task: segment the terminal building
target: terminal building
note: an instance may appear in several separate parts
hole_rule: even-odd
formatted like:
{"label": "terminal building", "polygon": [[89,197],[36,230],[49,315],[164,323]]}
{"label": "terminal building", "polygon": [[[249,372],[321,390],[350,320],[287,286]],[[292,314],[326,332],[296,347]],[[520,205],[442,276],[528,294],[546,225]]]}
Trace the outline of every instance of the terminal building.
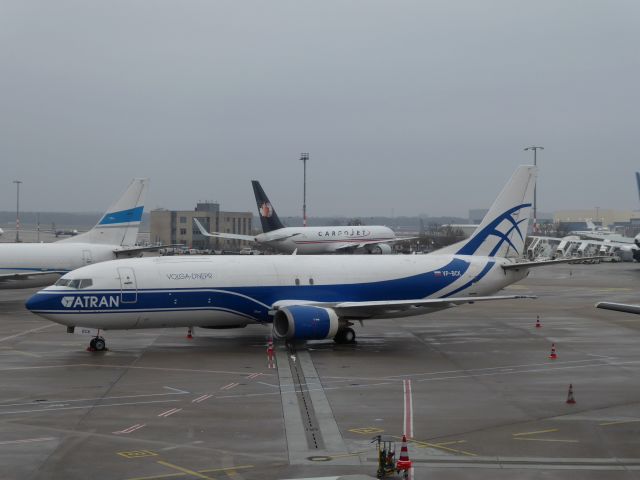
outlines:
{"label": "terminal building", "polygon": [[232,233],[246,235],[252,235],[253,214],[249,212],[233,212],[221,211],[218,203],[203,202],[196,205],[195,210],[176,211],[176,210],[157,209],[150,212],[150,241],[154,243],[171,244],[181,244],[193,249],[206,250],[238,250],[243,247],[251,246],[250,242],[232,239],[215,238],[203,236],[198,229],[193,220],[195,218],[210,232]]}

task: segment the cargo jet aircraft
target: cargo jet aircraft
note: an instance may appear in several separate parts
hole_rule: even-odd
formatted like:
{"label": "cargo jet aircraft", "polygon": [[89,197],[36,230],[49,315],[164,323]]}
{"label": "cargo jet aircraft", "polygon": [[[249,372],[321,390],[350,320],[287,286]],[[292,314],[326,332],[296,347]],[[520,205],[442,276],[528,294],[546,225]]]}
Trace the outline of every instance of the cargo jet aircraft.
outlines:
{"label": "cargo jet aircraft", "polygon": [[203,236],[232,239],[254,242],[271,247],[280,252],[286,253],[311,254],[336,253],[352,253],[357,250],[367,253],[391,253],[390,243],[413,238],[414,237],[398,238],[391,229],[385,226],[338,226],[316,227],[285,227],[279,219],[272,205],[258,181],[253,180],[252,184],[256,200],[263,233],[254,236],[219,232],[209,233],[198,220],[194,218],[195,223]]}
{"label": "cargo jet aircraft", "polygon": [[[517,295],[492,296],[505,287],[526,277],[530,267],[568,261],[518,262],[524,246],[536,175],[536,166],[521,166],[515,172],[473,235],[468,239],[427,255],[333,256],[207,256],[144,258],[113,261],[81,268],[65,275],[56,284],[38,292],[26,301],[26,307],[37,315],[67,326],[70,332],[76,326],[105,330],[174,327],[234,328],[256,323],[273,323],[273,334],[279,339],[296,340],[333,338],[338,343],[354,342],[353,322],[381,318],[401,317],[425,314],[468,303],[532,297]],[[90,345],[99,351],[106,346],[103,337],[94,337]]]}
{"label": "cargo jet aircraft", "polygon": [[51,284],[61,275],[82,266],[126,256],[137,255],[142,251],[158,247],[135,247],[135,243],[143,211],[143,205],[148,186],[148,179],[134,179],[124,193],[107,211],[96,225],[85,233],[51,243],[0,243],[0,289],[24,288]]}

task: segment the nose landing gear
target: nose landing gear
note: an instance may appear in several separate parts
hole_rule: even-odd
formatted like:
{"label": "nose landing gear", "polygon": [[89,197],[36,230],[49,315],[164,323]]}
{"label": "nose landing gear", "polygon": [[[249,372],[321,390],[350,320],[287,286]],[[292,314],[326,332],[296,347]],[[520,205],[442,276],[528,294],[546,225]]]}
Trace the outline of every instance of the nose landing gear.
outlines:
{"label": "nose landing gear", "polygon": [[95,336],[97,337],[92,338],[87,349],[87,351],[93,352],[98,351],[103,351],[107,350],[106,346],[106,342],[104,338],[100,336]]}

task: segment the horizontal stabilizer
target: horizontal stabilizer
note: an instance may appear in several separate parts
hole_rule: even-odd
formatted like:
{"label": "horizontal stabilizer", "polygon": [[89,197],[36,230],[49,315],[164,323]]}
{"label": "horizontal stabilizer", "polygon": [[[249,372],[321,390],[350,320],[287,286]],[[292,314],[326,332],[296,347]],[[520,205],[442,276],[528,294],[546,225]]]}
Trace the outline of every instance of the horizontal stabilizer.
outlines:
{"label": "horizontal stabilizer", "polygon": [[502,265],[502,268],[506,270],[516,269],[530,268],[546,266],[555,264],[572,263],[581,263],[586,261],[599,260],[604,259],[609,257],[606,256],[588,256],[590,257],[568,258],[564,259],[546,260],[542,261],[520,262],[516,262],[509,264]]}

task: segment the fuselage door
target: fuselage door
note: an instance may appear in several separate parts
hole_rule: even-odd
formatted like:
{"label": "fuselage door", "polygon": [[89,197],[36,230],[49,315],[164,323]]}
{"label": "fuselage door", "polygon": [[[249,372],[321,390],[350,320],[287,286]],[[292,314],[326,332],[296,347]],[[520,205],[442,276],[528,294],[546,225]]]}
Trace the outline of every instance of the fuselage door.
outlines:
{"label": "fuselage door", "polygon": [[83,250],[83,261],[85,265],[89,265],[89,264],[93,263],[91,250]]}
{"label": "fuselage door", "polygon": [[118,270],[120,280],[121,290],[121,303],[133,303],[137,302],[137,285],[135,275],[133,268],[127,267],[120,267],[116,270]]}

